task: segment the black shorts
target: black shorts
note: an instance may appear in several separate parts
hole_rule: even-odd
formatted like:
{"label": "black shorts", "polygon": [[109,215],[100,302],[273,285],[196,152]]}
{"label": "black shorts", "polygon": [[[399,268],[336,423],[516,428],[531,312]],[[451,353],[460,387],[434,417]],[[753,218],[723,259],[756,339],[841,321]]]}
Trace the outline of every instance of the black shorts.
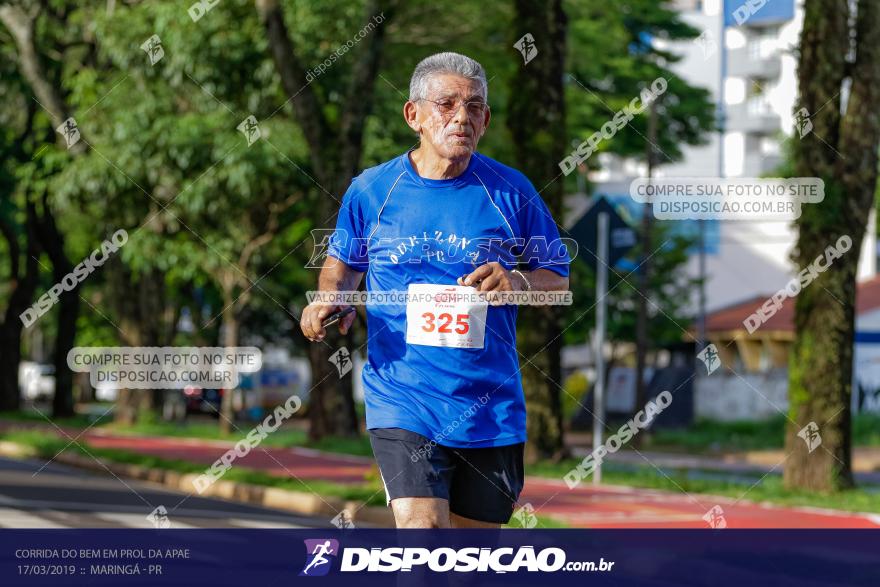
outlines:
{"label": "black shorts", "polygon": [[524,483],[523,451],[525,443],[485,448],[461,448],[442,446],[417,433],[398,428],[378,428],[369,430],[371,444],[385,488],[387,505],[391,500],[403,497],[434,497],[448,500],[450,512],[460,516],[484,522],[503,524],[508,523]]}

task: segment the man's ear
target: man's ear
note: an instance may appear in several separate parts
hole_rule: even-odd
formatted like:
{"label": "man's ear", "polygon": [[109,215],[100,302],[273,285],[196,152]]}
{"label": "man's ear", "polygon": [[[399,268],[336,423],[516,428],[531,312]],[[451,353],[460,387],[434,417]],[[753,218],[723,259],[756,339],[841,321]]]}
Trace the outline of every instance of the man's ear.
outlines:
{"label": "man's ear", "polygon": [[412,130],[418,134],[421,128],[421,124],[417,119],[417,105],[412,101],[407,101],[403,107],[403,115],[407,124]]}

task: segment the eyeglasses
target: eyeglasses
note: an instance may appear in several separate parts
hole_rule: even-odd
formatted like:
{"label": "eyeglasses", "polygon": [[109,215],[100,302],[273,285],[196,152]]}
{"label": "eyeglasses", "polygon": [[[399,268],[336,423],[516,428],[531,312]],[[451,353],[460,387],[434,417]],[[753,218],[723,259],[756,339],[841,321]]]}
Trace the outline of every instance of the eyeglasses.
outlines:
{"label": "eyeglasses", "polygon": [[442,117],[447,118],[452,116],[459,111],[463,102],[466,110],[470,118],[479,118],[489,109],[489,105],[482,101],[470,101],[464,102],[460,99],[456,100],[449,98],[445,98],[436,101],[424,98],[419,99],[433,103],[436,110]]}

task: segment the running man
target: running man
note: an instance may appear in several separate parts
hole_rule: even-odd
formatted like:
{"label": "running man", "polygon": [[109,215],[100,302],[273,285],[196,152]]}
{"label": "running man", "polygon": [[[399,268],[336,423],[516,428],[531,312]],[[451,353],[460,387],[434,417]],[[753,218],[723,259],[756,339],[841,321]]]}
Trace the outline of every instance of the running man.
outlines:
{"label": "running man", "polygon": [[331,542],[328,540],[323,543],[317,544],[313,550],[312,555],[315,555],[311,562],[303,569],[302,574],[307,575],[310,569],[329,562],[325,555],[334,553],[331,547]]}
{"label": "running man", "polygon": [[[421,140],[418,147],[356,176],[345,195],[317,286],[320,292],[354,291],[365,273],[367,292],[403,292],[412,296],[398,304],[372,304],[367,307],[368,361],[363,370],[367,426],[389,503],[398,528],[496,527],[509,521],[523,485],[523,450],[526,437],[526,412],[516,347],[516,305],[483,302],[503,292],[568,290],[569,259],[547,207],[525,175],[475,151],[490,121],[485,72],[479,63],[458,53],[439,53],[419,62],[411,78],[409,99],[402,108],[405,121]],[[302,312],[301,329],[308,339],[321,342],[327,333],[320,322],[345,304],[312,303]],[[356,317],[353,312],[339,322],[338,329],[345,334]]]}

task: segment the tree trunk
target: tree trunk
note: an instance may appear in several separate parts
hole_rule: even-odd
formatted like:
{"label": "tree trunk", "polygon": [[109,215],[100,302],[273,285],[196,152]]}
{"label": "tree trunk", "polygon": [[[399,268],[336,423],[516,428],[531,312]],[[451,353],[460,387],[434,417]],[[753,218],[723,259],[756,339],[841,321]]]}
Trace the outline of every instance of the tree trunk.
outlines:
{"label": "tree trunk", "polygon": [[[222,346],[227,348],[227,349],[238,346],[238,331],[239,325],[235,310],[233,298],[231,292],[226,292],[224,296],[224,309],[222,315],[221,331],[222,333]],[[235,415],[234,406],[234,388],[223,390],[221,405],[220,420],[220,429],[223,434],[227,435],[233,432]]]}
{"label": "tree trunk", "polygon": [[54,351],[55,383],[52,412],[53,418],[65,417],[74,415],[73,383],[73,374],[67,363],[67,355],[74,346],[76,334],[76,324],[79,313],[79,287],[67,292],[63,292],[59,297],[59,312],[57,322],[57,332]]}
{"label": "tree trunk", "polygon": [[[528,63],[520,66],[511,85],[517,89],[510,97],[508,124],[512,135],[517,165],[533,183],[555,218],[559,220],[562,209],[563,182],[559,177],[558,163],[565,155],[565,118],[563,81],[566,40],[566,17],[560,0],[537,3],[527,0],[517,0],[515,21],[519,37],[527,31],[533,35],[538,52]],[[560,334],[564,328],[561,311],[555,306],[529,307],[520,307],[517,335],[527,413],[528,443],[525,458],[530,462],[545,458],[559,458],[564,455],[563,428],[559,380],[561,375],[560,356],[562,341]]]}
{"label": "tree trunk", "polygon": [[[137,276],[129,270],[118,256],[112,256],[102,268],[107,280],[108,299],[113,305],[114,313],[118,318],[121,342],[127,346],[163,346],[173,340],[173,330],[163,323],[162,317],[166,316],[165,273],[155,269],[144,272]],[[113,418],[118,422],[128,425],[135,423],[140,415],[153,411],[162,411],[162,398],[166,390],[119,390]],[[170,393],[181,393],[178,389]]]}
{"label": "tree trunk", "polygon": [[[353,392],[353,370],[340,378],[330,357],[340,348],[344,347],[350,351],[354,350],[354,337],[352,332],[342,336],[335,327],[327,329],[326,344],[316,343],[308,343],[308,356],[312,378],[308,404],[309,428],[309,439],[315,441],[327,436],[346,437],[357,437],[360,433]],[[327,196],[319,200],[318,207],[319,218],[330,218],[323,228],[334,228],[338,209],[336,202]],[[353,168],[345,171],[348,177],[327,178],[335,192],[343,195],[354,174]]]}
{"label": "tree trunk", "polygon": [[[857,264],[868,215],[873,205],[877,179],[877,149],[880,142],[880,119],[875,108],[880,98],[880,7],[875,0],[859,0],[856,14],[851,15],[847,0],[807,0],[800,46],[799,80],[800,100],[812,126],[795,143],[795,170],[799,177],[820,177],[825,183],[825,199],[819,204],[804,204],[798,221],[799,235],[793,258],[798,269],[805,268],[846,234],[851,238],[852,247],[800,292],[795,302],[795,337],[789,365],[789,421],[786,437],[786,452],[790,454],[785,464],[784,479],[786,487],[825,492],[852,486],[851,455],[851,391]],[[841,90],[847,76],[851,82],[846,112],[841,114]],[[846,62],[855,42],[854,61]]]}
{"label": "tree trunk", "polygon": [[119,389],[114,408],[114,422],[127,426],[135,425],[142,418],[143,414],[148,413],[150,409],[150,397],[145,390],[137,389],[126,389]]}
{"label": "tree trunk", "polygon": [[[48,111],[53,127],[57,127],[65,121],[70,113],[61,91],[50,82],[43,65],[43,56],[39,54],[34,37],[37,28],[36,17],[38,11],[30,10],[26,12],[21,7],[5,4],[0,6],[0,19],[9,31],[15,42],[20,71],[31,87],[44,108]],[[71,153],[80,154],[85,151],[85,141],[79,141],[68,149]],[[64,142],[59,133],[56,138],[60,144]]]}
{"label": "tree trunk", "polygon": [[330,360],[331,355],[343,346],[350,350],[350,345],[346,344],[351,336],[344,336],[329,328],[325,340],[326,344],[313,344],[309,346],[309,358],[312,371],[312,385],[308,405],[310,422],[309,439],[313,441],[329,436],[355,437],[359,435],[359,425],[351,392],[353,369],[348,371],[344,376],[340,377],[335,365]]}
{"label": "tree trunk", "polygon": [[[67,355],[74,345],[76,333],[76,324],[79,313],[80,283],[72,289],[63,291],[59,297],[59,311],[57,317],[57,330],[53,355],[53,362],[55,369],[55,388],[52,406],[52,417],[68,417],[74,415],[73,389],[73,374],[67,363]],[[38,232],[41,243],[52,264],[53,283],[61,283],[67,275],[73,271],[74,265],[68,258],[64,250],[65,241],[55,222],[54,216],[48,202],[48,195],[44,193],[41,199],[42,214],[38,222]]]}
{"label": "tree trunk", "polygon": [[[165,272],[152,268],[139,277],[137,287],[139,294],[140,313],[145,346],[166,346],[172,344],[176,330],[176,322],[173,321],[176,314],[171,308],[167,297]],[[147,396],[142,403],[146,409],[157,415],[163,412],[165,394],[174,393],[180,394],[182,390],[153,389],[142,392]]]}
{"label": "tree trunk", "polygon": [[[396,4],[388,0],[375,0],[367,3],[365,18],[385,14],[383,22],[372,30],[359,46],[359,57],[353,68],[344,103],[348,104],[336,126],[325,116],[319,95],[306,78],[306,70],[300,60],[285,23],[283,11],[279,0],[255,0],[256,9],[265,29],[270,51],[285,92],[289,95],[294,115],[309,144],[312,166],[321,185],[340,200],[357,171],[363,147],[363,132],[365,120],[371,109],[373,90],[383,52],[385,32]],[[355,410],[351,377],[327,377],[330,357],[335,350],[352,339],[350,334],[338,339],[328,334],[326,340],[334,350],[323,344],[310,344],[308,351],[313,380],[309,403],[310,437],[316,440],[326,435],[349,436],[360,434]],[[337,202],[328,194],[318,200],[316,228],[334,228]]]}
{"label": "tree trunk", "polygon": [[[29,7],[27,11],[17,6],[5,4],[0,7],[0,20],[9,31],[16,45],[19,70],[36,95],[41,106],[48,110],[53,127],[59,126],[68,116],[70,112],[61,89],[52,84],[43,65],[44,57],[39,53],[35,40],[35,33],[38,29],[36,21],[39,11]],[[53,402],[53,416],[73,415],[72,384],[73,376],[66,362],[67,354],[74,342],[79,305],[77,288],[69,292],[63,292],[60,297],[58,330],[54,355],[56,386]],[[34,217],[35,228],[39,230],[41,240],[48,241],[47,249],[53,264],[53,272],[57,281],[60,270],[66,267],[72,268],[63,251],[63,241],[43,195],[43,220]],[[12,345],[12,338],[20,336],[21,328],[7,322],[5,326],[18,330],[18,335],[13,332],[4,333],[2,337],[8,344]],[[76,156],[85,152],[85,141],[79,141],[67,150]],[[2,377],[17,377],[17,364],[8,376],[5,369]],[[59,134],[54,139],[60,143],[64,141]],[[3,383],[4,393],[8,392],[8,383]],[[20,360],[20,349],[15,354]],[[60,274],[62,278],[69,269]]]}
{"label": "tree trunk", "polygon": [[[635,404],[632,413],[633,417],[647,402],[647,381],[645,381],[645,372],[647,364],[647,356],[650,346],[648,323],[649,319],[647,308],[650,279],[650,259],[653,248],[653,211],[650,202],[642,206],[640,247],[641,251],[638,272],[638,280],[636,330]],[[649,180],[653,177],[655,162],[654,146],[657,142],[657,133],[658,119],[655,100],[649,105],[649,123],[646,150],[647,176]],[[632,445],[638,448],[642,446],[645,434],[639,434],[634,437]]]}
{"label": "tree trunk", "polygon": [[0,218],[0,230],[7,241],[10,261],[10,276],[13,283],[3,322],[0,326],[0,411],[17,411],[20,407],[20,392],[18,378],[18,371],[21,358],[21,334],[24,327],[19,315],[31,305],[38,281],[38,267],[37,258],[40,253],[36,231],[36,209],[32,202],[26,201],[25,239],[26,247],[23,272],[21,268],[22,258],[17,236],[11,226]]}

